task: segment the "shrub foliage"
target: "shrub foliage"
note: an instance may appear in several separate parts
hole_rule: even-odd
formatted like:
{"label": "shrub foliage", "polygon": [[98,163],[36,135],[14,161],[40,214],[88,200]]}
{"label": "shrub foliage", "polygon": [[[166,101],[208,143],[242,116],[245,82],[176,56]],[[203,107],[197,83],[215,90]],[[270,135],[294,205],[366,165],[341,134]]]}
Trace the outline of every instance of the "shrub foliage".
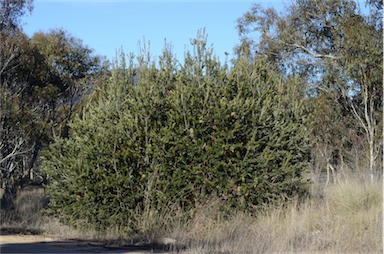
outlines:
{"label": "shrub foliage", "polygon": [[151,209],[158,210],[172,204],[187,212],[192,210],[211,198],[221,199],[226,209],[255,209],[266,202],[285,199],[305,193],[306,185],[302,175],[308,164],[310,121],[306,116],[305,93],[301,82],[297,78],[280,76],[263,59],[251,60],[239,57],[231,67],[221,64],[206,45],[206,37],[202,35],[192,42],[194,48],[193,53],[186,53],[183,64],[177,62],[167,47],[157,63],[145,56],[139,56],[136,62],[132,55],[126,62],[123,56],[115,68],[109,82],[96,91],[82,115],[74,118],[70,126],[69,139],[57,138],[45,155],[43,166],[50,182],[48,192],[51,198],[50,209],[64,219],[78,225],[84,223],[103,229],[110,227],[123,227],[137,231],[137,215]]}

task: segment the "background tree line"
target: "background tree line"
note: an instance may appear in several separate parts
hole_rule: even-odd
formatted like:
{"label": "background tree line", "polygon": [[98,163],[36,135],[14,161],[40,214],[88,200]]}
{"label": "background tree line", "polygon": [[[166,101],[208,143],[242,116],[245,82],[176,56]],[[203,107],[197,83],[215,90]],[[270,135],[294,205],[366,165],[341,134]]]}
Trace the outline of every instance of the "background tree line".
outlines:
{"label": "background tree line", "polygon": [[123,56],[111,68],[78,39],[61,30],[35,34],[30,38],[23,33],[18,20],[25,12],[33,10],[31,1],[1,1],[0,62],[1,99],[0,110],[0,161],[2,186],[22,186],[25,179],[32,180],[32,172],[41,176],[38,182],[48,179],[48,192],[51,198],[51,212],[72,223],[91,224],[101,230],[110,227],[129,226],[128,230],[135,230],[137,219],[128,216],[134,212],[147,213],[149,208],[163,209],[172,203],[189,212],[213,197],[224,201],[226,209],[234,208],[247,210],[258,209],[266,202],[286,200],[307,194],[309,183],[304,179],[305,171],[316,174],[333,171],[335,176],[347,171],[361,172],[369,175],[372,180],[382,174],[383,132],[382,109],[383,105],[382,66],[382,1],[370,0],[365,3],[368,11],[362,12],[357,2],[350,0],[296,0],[282,15],[272,8],[265,9],[256,4],[237,21],[241,43],[234,48],[237,54],[230,65],[221,63],[212,53],[213,49],[207,47],[205,34],[200,34],[192,42],[194,52],[186,52],[184,63],[178,63],[167,46],[157,63],[144,54]]}
{"label": "background tree line", "polygon": [[[245,51],[252,57],[267,56],[270,62],[279,68],[284,75],[294,74],[298,75],[306,80],[308,97],[314,108],[313,116],[317,127],[313,134],[314,144],[312,162],[314,169],[321,170],[325,168],[341,172],[345,170],[359,170],[366,169],[373,179],[383,167],[382,161],[383,145],[382,126],[383,87],[382,56],[383,52],[382,37],[383,30],[382,23],[382,1],[374,0],[366,0],[364,13],[358,1],[324,1],[298,0],[290,6],[285,14],[279,14],[272,8],[264,9],[259,5],[255,5],[242,17],[238,21],[238,29],[242,43],[236,48],[239,53]],[[252,39],[256,33],[260,35],[256,40]]]}
{"label": "background tree line", "polygon": [[54,135],[67,136],[66,124],[80,107],[86,93],[90,91],[107,69],[103,59],[93,54],[91,49],[82,44],[81,40],[62,30],[53,30],[47,33],[37,32],[30,38],[24,34],[20,25],[20,18],[24,14],[33,10],[32,1],[11,1],[5,0],[0,3],[0,124],[0,150],[1,188],[22,186],[32,180],[41,183],[44,179],[40,177],[38,163],[41,150],[47,147]]}

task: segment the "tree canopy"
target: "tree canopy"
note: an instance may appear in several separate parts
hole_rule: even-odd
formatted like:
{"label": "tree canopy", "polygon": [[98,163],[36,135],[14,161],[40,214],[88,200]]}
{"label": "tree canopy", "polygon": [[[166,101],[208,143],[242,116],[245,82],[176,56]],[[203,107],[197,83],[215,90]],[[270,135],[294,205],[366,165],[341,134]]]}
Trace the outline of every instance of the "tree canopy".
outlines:
{"label": "tree canopy", "polygon": [[45,33],[35,33],[31,39],[18,27],[18,21],[21,15],[25,14],[26,8],[30,11],[32,10],[32,1],[1,1],[0,59],[0,153],[1,187],[11,187],[23,185],[23,183],[33,179],[33,175],[39,171],[37,163],[40,151],[52,141],[53,134],[60,135],[65,135],[67,129],[66,124],[74,112],[78,109],[86,94],[90,91],[102,74],[106,72],[107,66],[101,57],[93,55],[93,50],[83,44],[81,40],[62,30],[55,30]]}
{"label": "tree canopy", "polygon": [[325,129],[319,129],[315,135],[316,139],[322,140],[321,144],[330,145],[337,154],[337,164],[342,165],[344,160],[354,160],[342,151],[350,151],[361,135],[365,136],[366,143],[358,149],[370,152],[358,156],[367,158],[369,171],[371,175],[378,171],[379,154],[382,149],[382,124],[380,112],[382,108],[382,81],[383,77],[382,68],[382,56],[383,52],[382,37],[382,1],[367,1],[366,6],[368,11],[363,12],[357,1],[333,0],[329,1],[317,0],[297,0],[287,7],[285,12],[280,14],[272,8],[265,9],[256,4],[238,20],[238,30],[243,42],[236,48],[238,53],[246,52],[249,56],[254,58],[265,56],[286,75],[294,73],[306,79],[308,95],[314,98],[314,106],[317,110],[316,122]]}
{"label": "tree canopy", "polygon": [[19,29],[20,27],[20,18],[26,14],[27,12],[31,13],[33,9],[33,0],[2,0],[0,3],[0,32],[7,30],[14,31]]}

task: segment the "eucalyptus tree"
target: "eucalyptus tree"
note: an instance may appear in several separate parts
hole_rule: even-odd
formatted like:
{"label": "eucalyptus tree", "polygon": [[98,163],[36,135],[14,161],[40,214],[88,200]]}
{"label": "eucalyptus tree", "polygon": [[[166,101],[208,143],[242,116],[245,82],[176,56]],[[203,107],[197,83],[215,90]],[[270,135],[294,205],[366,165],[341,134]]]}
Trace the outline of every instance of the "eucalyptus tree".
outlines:
{"label": "eucalyptus tree", "polygon": [[27,82],[26,78],[28,75],[24,63],[31,62],[33,52],[28,46],[28,39],[26,35],[22,33],[20,25],[20,18],[25,14],[32,11],[33,6],[31,1],[19,0],[11,1],[5,0],[0,2],[0,159],[1,187],[3,188],[10,180],[17,167],[16,158],[27,154],[31,149],[25,137],[23,128],[17,118],[20,117],[17,104],[18,104]]}
{"label": "eucalyptus tree", "polygon": [[[83,44],[81,40],[62,30],[53,30],[46,33],[36,33],[31,39],[20,30],[10,27],[0,32],[0,146],[0,158],[1,180],[2,185],[17,186],[34,179],[34,173],[38,172],[38,162],[40,151],[50,143],[53,135],[67,135],[67,123],[74,113],[79,110],[85,97],[107,71],[107,63],[102,57],[94,55],[92,49]],[[14,25],[16,21],[12,21]]]}
{"label": "eucalyptus tree", "polygon": [[[368,160],[368,171],[372,178],[381,160],[378,156],[382,147],[382,122],[380,113],[382,105],[382,55],[383,51],[382,36],[382,1],[372,0],[366,2],[365,10],[359,6],[359,2],[351,0],[297,0],[285,8],[285,12],[280,14],[273,8],[264,8],[256,4],[238,20],[238,29],[242,42],[237,48],[238,53],[247,52],[253,57],[266,56],[285,75],[295,74],[304,77],[307,81],[307,91],[313,102],[317,112],[316,120],[321,128],[315,133],[315,137],[323,144],[333,146],[333,152],[329,153],[328,157],[339,157],[334,163],[343,162],[343,150],[347,150],[352,146],[357,144],[356,140],[363,135],[366,143],[362,150],[367,152],[357,156],[366,156]],[[321,112],[320,108],[327,109],[327,113]],[[348,136],[352,131],[353,135]]]}
{"label": "eucalyptus tree", "polygon": [[20,29],[20,18],[26,14],[32,12],[33,8],[33,0],[2,0],[0,3],[0,32],[6,30],[14,31]]}

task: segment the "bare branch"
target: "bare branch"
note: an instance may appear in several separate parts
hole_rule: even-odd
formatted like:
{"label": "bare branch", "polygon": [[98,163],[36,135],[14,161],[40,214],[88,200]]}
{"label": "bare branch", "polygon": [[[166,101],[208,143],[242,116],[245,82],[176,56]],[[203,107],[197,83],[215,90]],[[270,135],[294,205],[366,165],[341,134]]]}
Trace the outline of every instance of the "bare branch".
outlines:
{"label": "bare branch", "polygon": [[340,58],[335,56],[324,54],[319,54],[312,51],[302,45],[295,43],[294,44],[290,44],[290,45],[303,50],[305,52],[312,56],[312,57],[317,58],[326,58],[336,60],[340,59]]}
{"label": "bare branch", "polygon": [[0,164],[11,158],[19,155],[24,154],[32,150],[30,149],[28,149],[23,151],[19,151],[17,150],[21,147],[24,142],[20,139],[15,146],[12,151],[12,152],[5,156],[4,158],[0,159]]}

